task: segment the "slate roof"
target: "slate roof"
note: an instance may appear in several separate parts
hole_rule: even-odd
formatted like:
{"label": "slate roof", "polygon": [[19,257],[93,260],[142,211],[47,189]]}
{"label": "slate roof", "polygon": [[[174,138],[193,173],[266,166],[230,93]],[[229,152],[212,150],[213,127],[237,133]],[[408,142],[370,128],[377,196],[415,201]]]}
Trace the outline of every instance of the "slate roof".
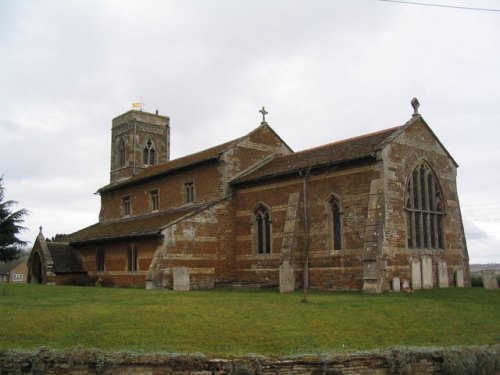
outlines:
{"label": "slate roof", "polygon": [[20,264],[27,261],[26,260],[25,258],[20,258],[22,259],[16,259],[8,262],[2,263],[0,263],[0,275],[5,275],[9,274],[9,272]]}
{"label": "slate roof", "polygon": [[66,236],[64,240],[74,244],[100,241],[113,239],[152,236],[159,235],[162,228],[168,224],[186,215],[188,215],[206,207],[207,205],[191,206],[139,216],[108,221],[100,222]]}
{"label": "slate roof", "polygon": [[204,162],[212,160],[216,160],[219,158],[220,154],[233,145],[239,142],[243,137],[233,140],[196,153],[191,154],[168,162],[149,167],[138,174],[128,179],[112,183],[101,188],[96,192],[100,193],[131,184],[166,174]]}
{"label": "slate roof", "polygon": [[246,174],[240,175],[230,183],[235,184],[267,178],[276,176],[289,174],[312,167],[317,167],[345,163],[351,161],[367,158],[375,158],[375,153],[402,132],[409,124],[404,125],[332,143],[318,147],[286,155],[275,157],[261,167]]}
{"label": "slate roof", "polygon": [[52,257],[54,263],[53,268],[53,272],[58,273],[78,273],[85,272],[85,268],[82,260],[77,249],[76,249],[67,243],[47,241],[46,243]]}

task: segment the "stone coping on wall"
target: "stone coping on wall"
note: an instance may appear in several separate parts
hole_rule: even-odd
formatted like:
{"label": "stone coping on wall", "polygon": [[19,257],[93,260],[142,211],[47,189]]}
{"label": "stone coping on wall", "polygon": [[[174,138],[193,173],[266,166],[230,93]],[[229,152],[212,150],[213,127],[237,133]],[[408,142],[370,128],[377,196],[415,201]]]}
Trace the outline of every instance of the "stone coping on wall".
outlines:
{"label": "stone coping on wall", "polygon": [[0,350],[0,374],[71,374],[75,375],[92,374],[206,375],[288,375],[389,374],[500,374],[500,345],[486,346],[438,348],[399,347],[383,350],[343,353],[335,352],[320,355],[316,354],[274,358],[255,355],[225,358],[210,358],[200,354],[182,354],[123,352],[107,352],[95,349],[76,348],[65,350],[55,350],[43,348],[34,350]]}

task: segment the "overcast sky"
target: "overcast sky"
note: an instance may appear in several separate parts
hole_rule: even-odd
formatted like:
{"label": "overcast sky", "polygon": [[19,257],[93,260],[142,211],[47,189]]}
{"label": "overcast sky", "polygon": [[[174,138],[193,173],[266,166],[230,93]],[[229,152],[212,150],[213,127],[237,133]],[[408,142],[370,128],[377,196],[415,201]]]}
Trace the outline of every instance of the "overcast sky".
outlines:
{"label": "overcast sky", "polygon": [[[101,199],[93,193],[109,182],[111,119],[131,109],[131,103],[143,98],[146,110],[171,117],[171,158],[176,158],[239,137],[257,127],[262,119],[258,111],[264,105],[268,111],[267,121],[295,151],[403,124],[412,116],[411,99],[418,96],[421,114],[458,163],[458,186],[471,263],[500,262],[500,50],[500,12],[424,6],[374,0],[247,0],[117,1],[95,0],[0,0],[0,175],[4,176],[6,196],[31,211],[22,238],[34,242],[41,224],[46,237],[76,231],[97,221]],[[425,0],[426,3],[479,8],[500,9],[499,0]]]}

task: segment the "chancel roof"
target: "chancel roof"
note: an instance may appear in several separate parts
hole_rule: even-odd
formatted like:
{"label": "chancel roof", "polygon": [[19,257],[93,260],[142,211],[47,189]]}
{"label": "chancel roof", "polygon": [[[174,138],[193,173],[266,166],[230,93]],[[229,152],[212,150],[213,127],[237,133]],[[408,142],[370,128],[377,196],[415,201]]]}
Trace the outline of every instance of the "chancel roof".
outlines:
{"label": "chancel roof", "polygon": [[260,167],[238,177],[230,183],[235,184],[276,176],[290,174],[304,169],[344,163],[367,158],[376,158],[376,152],[389,142],[409,125],[408,124],[396,127],[361,136],[340,141],[294,153],[276,157],[271,159]]}

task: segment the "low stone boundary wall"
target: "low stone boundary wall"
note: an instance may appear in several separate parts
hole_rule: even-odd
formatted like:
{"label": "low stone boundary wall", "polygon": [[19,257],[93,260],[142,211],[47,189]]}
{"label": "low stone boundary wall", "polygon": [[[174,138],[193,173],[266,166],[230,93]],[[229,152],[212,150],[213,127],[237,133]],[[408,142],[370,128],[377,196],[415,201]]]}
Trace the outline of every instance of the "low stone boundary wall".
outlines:
{"label": "low stone boundary wall", "polygon": [[13,374],[66,374],[77,375],[96,374],[195,375],[309,375],[368,374],[387,375],[396,374],[500,374],[500,345],[491,346],[452,348],[396,348],[383,351],[377,351],[289,357],[285,358],[270,358],[258,356],[225,359],[209,358],[202,355],[184,355],[157,353],[105,352],[99,350],[78,348],[63,351],[44,349],[39,349],[34,351],[0,350],[0,375]]}

